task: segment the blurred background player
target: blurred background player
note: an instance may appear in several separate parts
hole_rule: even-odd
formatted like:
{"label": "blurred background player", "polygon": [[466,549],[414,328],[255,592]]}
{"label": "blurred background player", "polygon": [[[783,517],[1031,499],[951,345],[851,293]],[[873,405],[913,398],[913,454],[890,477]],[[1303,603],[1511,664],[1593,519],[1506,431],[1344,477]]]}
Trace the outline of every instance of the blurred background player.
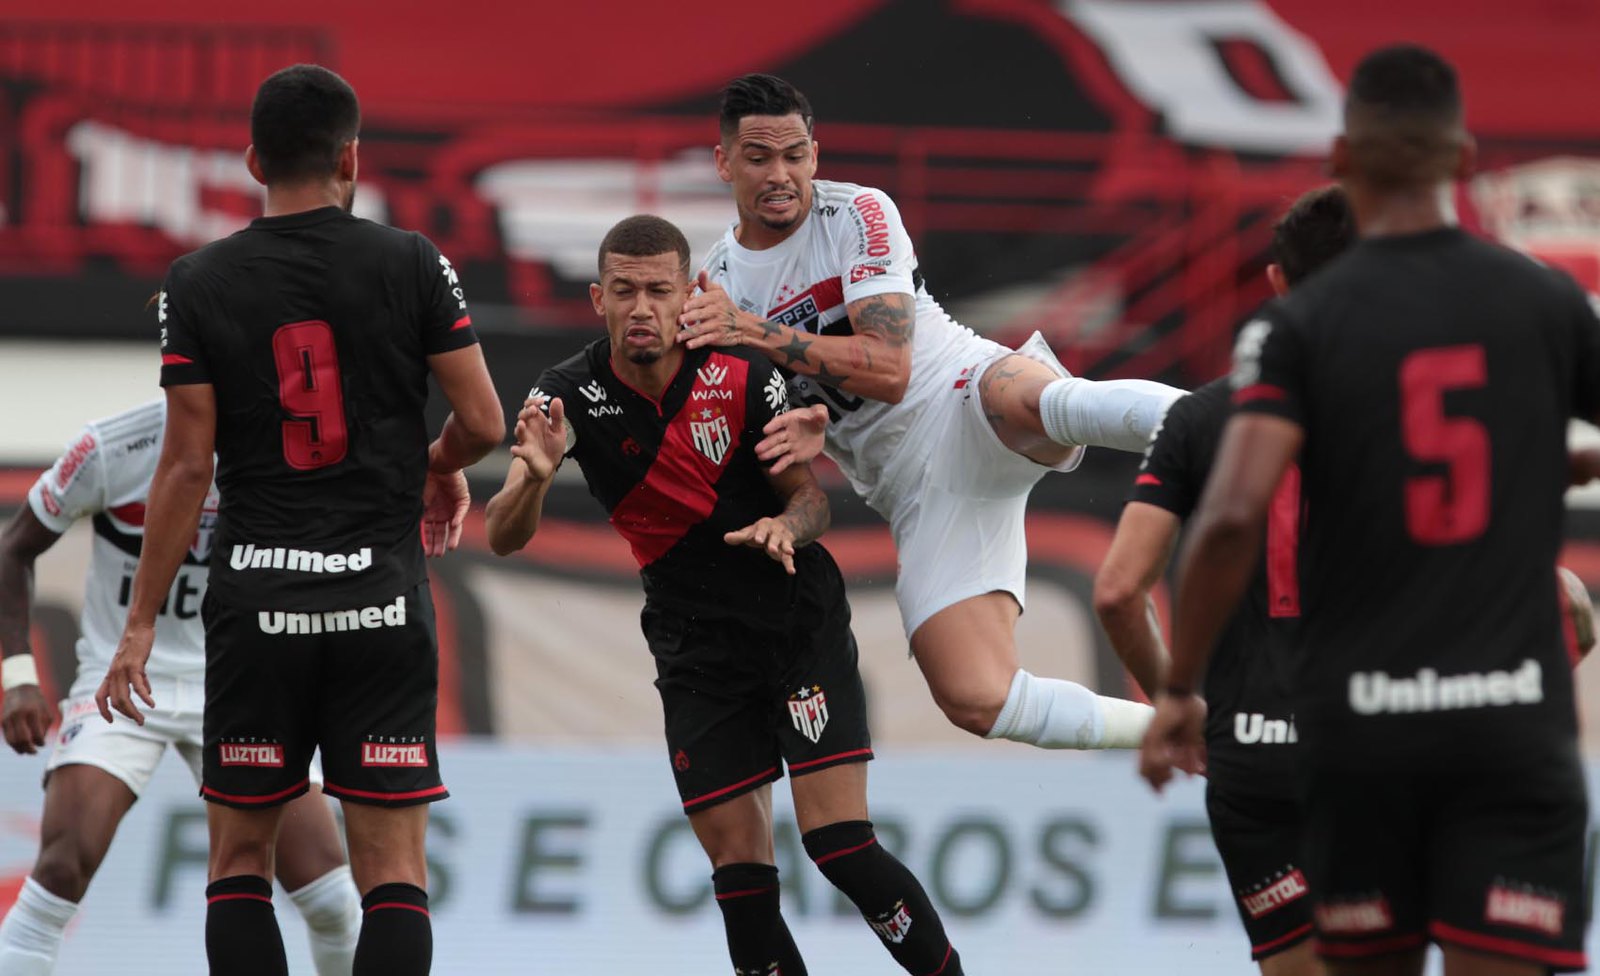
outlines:
{"label": "blurred background player", "polygon": [[[1309,889],[1301,866],[1304,828],[1295,779],[1297,745],[1287,675],[1300,608],[1297,560],[1300,514],[1299,471],[1291,466],[1273,499],[1265,557],[1255,571],[1248,598],[1230,620],[1205,676],[1207,805],[1212,831],[1262,976],[1315,976],[1323,971],[1312,952]],[[1154,699],[1164,686],[1169,660],[1149,594],[1167,571],[1182,524],[1195,510],[1231,407],[1227,378],[1210,382],[1174,403],[1156,433],[1117,526],[1113,543],[1096,579],[1095,607],[1111,642],[1147,695]],[[1356,231],[1348,202],[1339,187],[1326,187],[1302,195],[1276,225],[1267,275],[1280,296],[1352,245]]]}
{"label": "blurred background player", "polygon": [[[113,709],[144,723],[129,688],[150,708],[155,704],[145,673],[157,614],[196,531],[215,460],[221,502],[205,617],[207,650],[202,795],[209,801],[210,855],[206,941],[212,972],[241,976],[287,973],[283,945],[268,896],[283,805],[305,791],[311,753],[321,747],[326,791],[343,802],[351,866],[365,912],[354,962],[356,976],[407,976],[429,972],[432,954],[424,847],[428,803],[445,797],[435,744],[438,656],[422,536],[435,556],[454,546],[469,502],[462,468],[485,455],[504,435],[504,420],[454,271],[429,240],[350,215],[357,174],[358,103],[351,87],[326,68],[297,64],[265,79],[254,98],[246,166],[266,189],[265,214],[246,229],[173,262],[161,295],[162,375],[168,406],[162,454],[151,486],[143,553],[132,587],[127,625],[96,701],[109,722]],[[455,411],[430,445],[423,413],[430,371]]]}
{"label": "blurred background player", "polygon": [[[150,710],[143,726],[119,715],[110,726],[94,719],[93,693],[106,669],[121,628],[142,541],[145,510],[165,418],[165,403],[158,400],[88,424],[70,447],[32,486],[27,500],[0,536],[0,644],[8,672],[34,669],[28,642],[34,562],[79,519],[92,518],[95,535],[85,590],[76,680],[61,705],[62,723],[48,761],[39,856],[13,907],[0,927],[0,976],[41,976],[52,972],[61,940],[124,815],[143,792],[169,744],[200,780],[205,647],[201,615],[217,505],[215,492],[207,495],[201,523],[156,622],[156,640],[148,669],[153,695],[164,705]],[[318,976],[349,976],[362,914],[334,821],[318,786],[286,807],[277,864],[278,876],[306,922]],[[35,679],[6,684],[0,721],[8,745],[21,755],[44,748],[52,715]]]}
{"label": "blurred background player", "polygon": [[1164,410],[1182,391],[1145,380],[1092,381],[1069,375],[1037,333],[1016,352],[956,324],[926,292],[910,240],[892,200],[881,190],[814,179],[818,156],[809,101],[789,83],[769,75],[747,75],[732,82],[724,92],[715,158],[719,176],[732,187],[739,220],[707,254],[697,294],[685,304],[679,340],[696,349],[709,344],[753,346],[793,373],[796,392],[814,408],[778,422],[759,449],[762,457],[807,460],[817,452],[816,426],[825,420],[827,450],[863,498],[890,523],[898,557],[897,600],[913,654],[939,707],[955,725],[974,734],[1053,748],[1133,747],[1149,718],[1148,706],[1100,696],[1073,682],[1034,676],[1020,667],[1013,629],[1023,606],[1026,568],[1025,510],[1028,493],[1046,471],[1075,469],[1087,444],[1141,451]]}
{"label": "blurred background player", "polygon": [[687,350],[676,342],[679,315],[690,292],[690,246],[676,226],[655,216],[634,216],[613,227],[599,247],[599,281],[589,292],[609,334],[541,376],[517,423],[515,459],[487,514],[490,545],[502,556],[523,548],[536,532],[547,490],[564,454],[570,454],[638,560],[647,598],[641,622],[657,668],[669,756],[689,821],[713,865],[713,882],[736,974],[797,976],[807,971],[779,911],[779,881],[773,849],[770,784],[788,768],[803,847],[822,873],[855,904],[898,964],[917,976],[961,974],[961,962],[923,888],[907,868],[878,844],[867,812],[865,763],[873,757],[849,609],[839,568],[817,540],[829,523],[829,502],[805,463],[770,472],[753,450],[765,425],[789,408],[785,379],[762,355],[740,350]]}
{"label": "blurred background player", "polygon": [[1563,533],[1568,419],[1600,417],[1600,322],[1583,291],[1566,275],[1454,227],[1451,184],[1471,171],[1474,153],[1453,68],[1430,51],[1403,45],[1370,53],[1355,69],[1331,163],[1351,202],[1362,239],[1347,255],[1245,326],[1236,345],[1232,380],[1237,413],[1228,423],[1181,568],[1171,669],[1140,759],[1144,773],[1159,789],[1177,758],[1200,748],[1206,705],[1195,693],[1206,659],[1253,575],[1274,490],[1298,454],[1307,513],[1302,563],[1303,612],[1295,702],[1306,781],[1308,865],[1319,951],[1332,974],[1418,974],[1430,939],[1442,945],[1446,976],[1517,976],[1584,969],[1586,788],[1578,756],[1570,655],[1577,651],[1553,567]]}

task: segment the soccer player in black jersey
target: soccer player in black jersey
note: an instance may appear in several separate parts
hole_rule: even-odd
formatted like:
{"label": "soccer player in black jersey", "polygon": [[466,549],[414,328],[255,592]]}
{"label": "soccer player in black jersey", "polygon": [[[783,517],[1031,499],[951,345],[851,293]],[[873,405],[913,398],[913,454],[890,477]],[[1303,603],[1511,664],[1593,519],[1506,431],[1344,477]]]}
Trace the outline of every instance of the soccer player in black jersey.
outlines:
{"label": "soccer player in black jersey", "polygon": [[[144,670],[157,612],[191,539],[214,468],[221,501],[209,593],[203,605],[207,651],[202,795],[211,802],[207,950],[213,973],[247,976],[288,972],[268,887],[282,805],[305,791],[311,753],[320,746],[327,793],[343,801],[350,860],[365,912],[354,964],[356,976],[428,973],[432,955],[424,853],[427,802],[445,797],[434,742],[438,654],[424,556],[454,547],[469,500],[462,468],[487,453],[504,434],[504,421],[455,273],[429,240],[353,217],[359,110],[353,89],[326,68],[298,64],[270,76],[259,88],[251,113],[250,173],[266,186],[265,215],[243,230],[173,262],[160,298],[162,372],[169,410],[126,627],[97,701],[109,721],[111,708],[141,721],[129,688],[152,705]],[[423,411],[430,371],[454,409],[437,440],[428,440]]]}
{"label": "soccer player in black jersey", "polygon": [[[1300,864],[1304,818],[1296,798],[1294,767],[1297,739],[1285,678],[1300,604],[1296,550],[1300,524],[1299,471],[1293,468],[1279,487],[1270,512],[1266,554],[1255,574],[1246,600],[1230,620],[1205,675],[1207,778],[1207,804],[1213,835],[1236,898],[1239,912],[1263,976],[1311,976],[1322,971],[1312,952],[1309,888]],[[1154,699],[1164,686],[1168,661],[1161,631],[1148,605],[1151,590],[1167,571],[1182,522],[1194,512],[1230,411],[1227,378],[1208,383],[1172,405],[1150,446],[1095,582],[1095,606],[1111,642],[1145,692]],[[1328,186],[1303,195],[1275,227],[1268,277],[1279,296],[1354,242],[1354,221],[1342,189]]]}
{"label": "soccer player in black jersey", "polygon": [[1588,802],[1578,754],[1569,640],[1553,568],[1562,533],[1568,418],[1600,416],[1600,322],[1583,291],[1564,274],[1455,228],[1449,190],[1474,161],[1453,69],[1430,51],[1403,45],[1369,54],[1353,74],[1331,164],[1356,214],[1360,243],[1240,331],[1232,380],[1237,414],[1228,422],[1182,564],[1171,667],[1140,759],[1144,774],[1158,787],[1170,777],[1173,760],[1199,747],[1206,708],[1195,692],[1206,658],[1253,575],[1274,490],[1298,454],[1307,513],[1301,561],[1302,609],[1294,699],[1305,777],[1309,877],[1319,952],[1333,974],[1420,974],[1428,941],[1442,945],[1447,976],[1514,976],[1585,968],[1583,865]]}
{"label": "soccer player in black jersey", "polygon": [[770,474],[754,452],[765,425],[789,406],[784,378],[761,354],[744,349],[688,349],[675,342],[679,315],[690,291],[688,244],[676,227],[656,216],[635,216],[614,226],[599,247],[600,282],[590,292],[609,334],[540,377],[517,424],[516,458],[487,512],[490,544],[501,555],[523,548],[536,533],[545,495],[564,454],[578,461],[592,494],[604,505],[640,563],[646,598],[641,624],[657,666],[669,757],[689,821],[713,864],[713,882],[736,974],[799,976],[807,971],[779,911],[779,880],[773,852],[770,785],[787,766],[804,847],[824,875],[855,903],[897,963],[918,976],[959,975],[962,966],[927,895],[908,869],[879,845],[867,815],[865,762],[872,757],[864,697],[842,578],[828,551],[815,542],[830,520],[827,499],[804,463]]}

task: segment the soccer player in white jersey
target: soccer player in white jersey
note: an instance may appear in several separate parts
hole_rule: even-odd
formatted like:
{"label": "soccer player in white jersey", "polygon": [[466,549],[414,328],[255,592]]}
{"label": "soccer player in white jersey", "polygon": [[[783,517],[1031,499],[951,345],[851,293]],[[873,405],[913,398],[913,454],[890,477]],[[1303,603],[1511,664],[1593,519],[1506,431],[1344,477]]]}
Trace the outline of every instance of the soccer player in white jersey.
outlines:
{"label": "soccer player in white jersey", "polygon": [[[122,819],[147,785],[169,744],[200,778],[205,651],[201,610],[218,500],[213,486],[197,534],[157,622],[155,647],[147,670],[161,708],[147,709],[143,726],[119,714],[111,725],[100,719],[93,698],[121,634],[142,540],[145,504],[158,459],[166,412],[165,401],[156,401],[87,425],[77,440],[31,488],[26,504],[0,535],[0,649],[4,691],[0,722],[7,744],[21,755],[43,749],[51,720],[28,641],[33,564],[77,520],[91,517],[95,534],[77,648],[78,675],[61,708],[61,726],[47,764],[40,850],[32,871],[0,929],[0,976],[43,976],[52,972],[63,936]],[[277,872],[307,924],[318,976],[350,976],[361,916],[359,901],[331,814],[318,789],[293,802],[283,824]]]}
{"label": "soccer player in white jersey", "polygon": [[1047,470],[1073,470],[1088,445],[1140,451],[1179,390],[1144,380],[1094,382],[1069,375],[1037,334],[1016,351],[976,335],[950,318],[923,287],[912,246],[893,201],[878,189],[814,179],[818,158],[809,103],[791,84],[769,75],[748,75],[731,82],[724,94],[715,159],[720,178],[732,185],[739,221],[709,253],[700,276],[701,292],[686,304],[679,338],[693,348],[709,344],[754,346],[793,373],[793,391],[814,408],[775,419],[758,451],[777,466],[814,457],[824,423],[827,450],[863,498],[890,522],[898,553],[897,598],[912,651],[938,705],[953,724],[975,734],[1053,748],[1135,747],[1150,715],[1148,706],[1102,696],[1072,682],[1035,676],[1020,667],[1013,631],[1025,598],[1025,498]]}

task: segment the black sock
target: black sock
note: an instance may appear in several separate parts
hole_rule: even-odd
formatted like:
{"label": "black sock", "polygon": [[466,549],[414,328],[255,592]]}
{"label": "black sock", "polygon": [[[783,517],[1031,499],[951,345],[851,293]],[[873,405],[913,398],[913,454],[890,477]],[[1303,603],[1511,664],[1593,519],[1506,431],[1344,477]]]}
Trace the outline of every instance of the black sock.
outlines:
{"label": "black sock", "polygon": [[208,903],[205,929],[206,949],[210,972],[219,976],[288,976],[288,967],[282,939],[271,900],[272,890],[270,883],[260,876],[240,875],[217,880],[207,886],[206,893]]}
{"label": "black sock", "polygon": [[433,943],[427,893],[412,884],[390,883],[374,887],[362,898],[363,917],[352,970],[354,976],[426,976],[431,970]]}
{"label": "black sock", "polygon": [[730,955],[736,976],[806,976],[806,968],[780,912],[778,870],[775,866],[751,863],[724,865],[715,870],[712,877],[718,905],[723,914]]}
{"label": "black sock", "polygon": [[963,976],[960,959],[945,933],[940,918],[914,874],[878,844],[870,821],[846,821],[819,828],[803,835],[804,848],[826,878],[855,904],[898,964],[914,976]]}

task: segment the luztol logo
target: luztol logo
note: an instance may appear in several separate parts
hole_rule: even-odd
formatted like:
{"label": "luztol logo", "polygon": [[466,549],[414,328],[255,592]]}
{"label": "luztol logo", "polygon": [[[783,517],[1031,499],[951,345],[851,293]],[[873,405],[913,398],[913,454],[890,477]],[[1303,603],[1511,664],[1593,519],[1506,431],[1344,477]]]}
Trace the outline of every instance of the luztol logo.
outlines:
{"label": "luztol logo", "polygon": [[1249,894],[1241,895],[1239,901],[1251,918],[1259,918],[1309,894],[1309,887],[1302,872],[1293,868],[1289,872]]}
{"label": "luztol logo", "polygon": [[375,736],[362,743],[361,764],[365,767],[427,767],[429,763],[425,740],[420,736]]}
{"label": "luztol logo", "polygon": [[1563,931],[1564,901],[1557,897],[1541,894],[1529,889],[1520,890],[1501,884],[1489,888],[1484,918],[1487,922],[1533,930],[1554,937],[1559,937]]}
{"label": "luztol logo", "polygon": [[346,610],[311,612],[259,611],[257,624],[263,633],[271,635],[311,635],[404,626],[407,621],[405,597],[400,595],[393,604]]}
{"label": "luztol logo", "polygon": [[898,945],[905,941],[913,922],[904,902],[899,900],[892,911],[878,917],[869,919],[869,924],[884,942]]}
{"label": "luztol logo", "polygon": [[596,403],[604,401],[608,399],[607,392],[596,380],[579,388],[579,392],[591,403]]}
{"label": "luztol logo", "polygon": [[356,552],[348,554],[325,554],[320,552],[279,547],[258,547],[253,544],[235,545],[231,549],[229,566],[238,572],[248,569],[267,569],[318,574],[336,574],[360,572],[371,567],[373,559],[370,547],[363,547]]}
{"label": "luztol logo", "polygon": [[219,745],[219,761],[222,766],[238,766],[272,768],[281,768],[284,764],[284,751],[281,744],[274,742],[223,741]]}
{"label": "luztol logo", "polygon": [[1315,909],[1316,924],[1320,930],[1327,933],[1350,934],[1372,933],[1387,930],[1393,926],[1393,916],[1386,899],[1381,896],[1362,900],[1325,903]]}
{"label": "luztol logo", "polygon": [[697,375],[701,382],[708,386],[720,386],[728,374],[728,366],[709,363],[697,370]]}

